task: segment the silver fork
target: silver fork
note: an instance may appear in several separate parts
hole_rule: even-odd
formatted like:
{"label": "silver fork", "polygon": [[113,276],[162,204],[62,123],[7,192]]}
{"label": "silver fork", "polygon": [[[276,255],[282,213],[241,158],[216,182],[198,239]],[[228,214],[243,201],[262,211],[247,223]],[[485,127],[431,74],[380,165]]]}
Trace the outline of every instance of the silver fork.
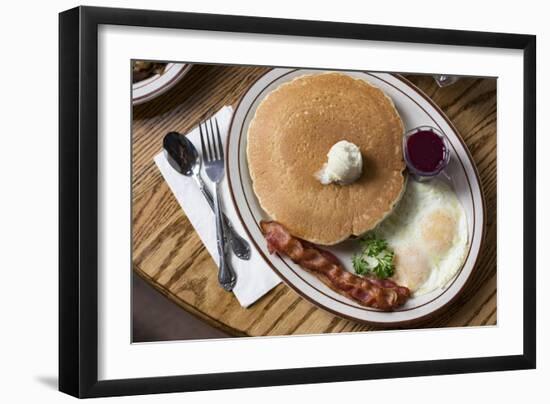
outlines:
{"label": "silver fork", "polygon": [[[215,124],[215,129],[212,123],[212,118],[199,124],[199,129],[201,141],[201,146],[205,164],[205,170],[208,177],[215,185],[214,199],[217,237],[217,246],[219,258],[219,267],[218,280],[222,287],[227,291],[231,291],[236,283],[236,275],[227,256],[227,252],[224,233],[224,225],[222,217],[219,186],[224,174],[224,154],[217,119],[214,118]],[[207,148],[205,147],[205,136]]]}

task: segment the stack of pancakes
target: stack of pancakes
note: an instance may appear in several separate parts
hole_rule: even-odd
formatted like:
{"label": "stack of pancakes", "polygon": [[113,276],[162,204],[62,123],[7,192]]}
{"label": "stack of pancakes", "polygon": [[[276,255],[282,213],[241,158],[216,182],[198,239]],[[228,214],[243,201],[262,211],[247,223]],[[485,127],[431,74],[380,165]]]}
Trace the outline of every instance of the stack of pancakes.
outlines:
{"label": "stack of pancakes", "polygon": [[[354,235],[358,236],[373,228],[390,213],[401,195],[405,184],[405,166],[402,151],[403,124],[391,100],[378,88],[361,79],[338,73],[325,73],[302,76],[280,86],[269,94],[258,107],[248,130],[247,149],[248,163],[255,193],[261,206],[271,218],[283,224],[292,235],[316,244],[333,245]],[[322,185],[315,176],[326,161],[328,152],[333,145],[343,139],[358,145],[363,159],[363,172],[358,180],[348,185],[333,184]]]}

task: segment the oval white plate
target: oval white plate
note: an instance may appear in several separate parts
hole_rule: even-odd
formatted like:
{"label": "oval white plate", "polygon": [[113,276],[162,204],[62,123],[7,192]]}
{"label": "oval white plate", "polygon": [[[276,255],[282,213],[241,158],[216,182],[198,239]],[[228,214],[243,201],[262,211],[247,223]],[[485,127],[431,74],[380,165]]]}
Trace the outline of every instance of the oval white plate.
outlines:
{"label": "oval white plate", "polygon": [[[257,249],[271,268],[291,287],[303,297],[324,309],[339,316],[363,322],[382,325],[401,325],[430,316],[451,302],[460,292],[474,269],[484,235],[484,201],[477,171],[468,150],[453,126],[441,111],[418,89],[401,77],[385,73],[343,72],[352,76],[363,79],[382,89],[394,102],[407,130],[422,125],[430,125],[440,129],[447,137],[451,145],[451,160],[442,177],[447,176],[466,212],[470,245],[469,252],[464,264],[456,276],[443,288],[410,300],[395,312],[384,312],[363,306],[333,291],[314,276],[293,263],[288,257],[269,254],[259,226],[260,220],[270,218],[261,208],[253,191],[246,156],[247,129],[257,107],[264,97],[281,84],[301,75],[321,73],[319,70],[287,69],[278,68],[270,71],[256,81],[241,100],[234,114],[229,133],[227,152],[227,172],[230,192],[236,209],[244,226]],[[351,271],[351,252],[358,247],[354,241],[347,241],[327,249],[339,257],[344,266]]]}
{"label": "oval white plate", "polygon": [[189,71],[192,66],[191,64],[172,63],[168,63],[165,68],[164,72],[161,74],[156,74],[144,80],[132,84],[132,101],[133,105],[141,104],[154,98],[160,95],[168,90],[172,87]]}

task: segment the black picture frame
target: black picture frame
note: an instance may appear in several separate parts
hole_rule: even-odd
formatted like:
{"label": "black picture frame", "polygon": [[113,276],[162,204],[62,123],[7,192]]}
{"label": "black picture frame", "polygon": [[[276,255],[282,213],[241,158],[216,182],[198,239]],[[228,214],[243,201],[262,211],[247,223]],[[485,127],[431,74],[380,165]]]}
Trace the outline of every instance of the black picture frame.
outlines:
{"label": "black picture frame", "polygon": [[[59,390],[77,397],[97,397],[313,383],[526,369],[536,368],[536,158],[536,37],[532,35],[480,32],[269,18],[110,8],[80,7],[59,13],[59,286]],[[523,302],[523,351],[522,355],[344,366],[289,369],[99,381],[97,376],[98,364],[98,271],[98,121],[98,69],[97,62],[99,24],[201,30],[400,42],[516,49],[523,50],[524,65],[523,116],[524,167]]]}

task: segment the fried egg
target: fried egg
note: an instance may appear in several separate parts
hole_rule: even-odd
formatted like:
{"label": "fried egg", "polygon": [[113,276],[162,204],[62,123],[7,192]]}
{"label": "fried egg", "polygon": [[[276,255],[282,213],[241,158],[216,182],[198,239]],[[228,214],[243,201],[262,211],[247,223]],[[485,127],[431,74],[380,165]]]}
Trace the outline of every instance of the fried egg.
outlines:
{"label": "fried egg", "polygon": [[408,287],[415,296],[423,295],[445,286],[457,273],[466,258],[469,243],[466,214],[455,193],[445,182],[437,179],[421,183],[410,178],[401,200],[395,209],[375,230],[376,235],[385,239],[394,252],[395,271],[392,279],[400,285]]}

